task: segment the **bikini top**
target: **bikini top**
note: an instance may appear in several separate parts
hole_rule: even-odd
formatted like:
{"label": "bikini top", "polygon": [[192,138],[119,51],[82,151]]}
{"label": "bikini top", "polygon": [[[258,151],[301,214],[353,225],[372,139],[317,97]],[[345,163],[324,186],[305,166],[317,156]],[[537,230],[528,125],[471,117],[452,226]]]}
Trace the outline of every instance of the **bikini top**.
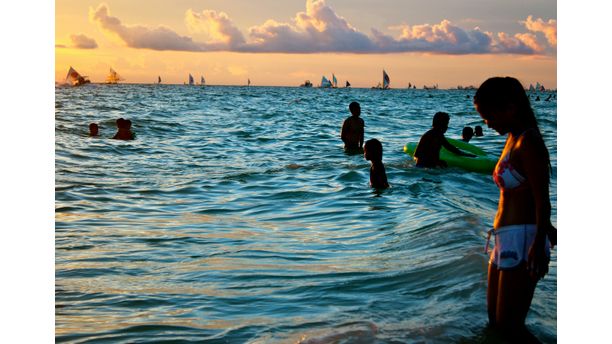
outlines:
{"label": "bikini top", "polygon": [[[493,178],[498,187],[502,189],[513,189],[517,188],[523,184],[526,180],[510,163],[510,155],[514,147],[514,142],[513,145],[500,160],[497,164],[493,172]],[[519,140],[524,133],[524,131],[516,140],[515,142]]]}

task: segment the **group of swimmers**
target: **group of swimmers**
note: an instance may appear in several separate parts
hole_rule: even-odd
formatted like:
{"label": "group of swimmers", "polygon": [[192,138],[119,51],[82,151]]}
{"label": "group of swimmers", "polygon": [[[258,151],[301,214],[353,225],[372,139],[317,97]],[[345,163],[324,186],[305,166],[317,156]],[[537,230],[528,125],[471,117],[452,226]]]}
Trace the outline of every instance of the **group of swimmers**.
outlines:
{"label": "group of swimmers", "polygon": [[[117,133],[111,139],[126,140],[131,140],[135,139],[135,133],[131,129],[131,124],[132,126],[131,120],[127,120],[123,118],[116,119]],[[89,137],[95,137],[99,136],[99,127],[97,123],[90,123],[89,126]]]}
{"label": "group of swimmers", "polygon": [[[342,127],[341,134],[341,138],[344,143],[344,150],[350,153],[363,151],[365,160],[371,161],[370,174],[370,187],[377,189],[387,189],[389,186],[384,165],[382,161],[383,150],[381,142],[374,138],[369,140],[364,143],[364,120],[360,117],[361,111],[360,104],[356,102],[352,102],[348,107],[352,115],[344,120]],[[440,148],[444,147],[451,152],[458,155],[472,157],[476,157],[476,155],[469,153],[465,153],[448,142],[443,134],[447,131],[450,118],[449,114],[445,112],[438,112],[434,115],[432,128],[422,136],[416,149],[414,155],[417,167],[446,167],[446,163],[439,159]],[[462,133],[462,140],[468,143],[473,136],[483,136],[482,126],[476,126],[475,130],[470,127],[464,127]]]}
{"label": "group of swimmers", "polygon": [[[490,326],[498,330],[513,343],[539,342],[525,327],[525,320],[533,298],[537,282],[547,274],[550,261],[550,249],[557,244],[557,231],[550,221],[551,211],[549,188],[552,171],[549,154],[525,89],[517,79],[510,77],[494,77],[486,80],[478,89],[474,97],[474,106],[488,127],[507,137],[504,148],[493,172],[493,180],[500,190],[499,205],[489,235],[495,235],[495,245],[489,256],[486,301]],[[358,103],[354,102],[348,107],[352,115],[343,122],[341,137],[347,151],[357,151],[363,147],[364,158],[371,161],[370,184],[373,188],[389,188],[382,159],[382,144],[376,139],[367,140],[364,147],[364,120],[359,118],[361,109]],[[414,154],[418,167],[440,167],[446,165],[439,158],[439,152],[442,146],[459,155],[470,156],[450,144],[444,137],[450,118],[447,113],[439,112],[434,115],[432,128],[421,137]],[[471,139],[471,128],[465,130],[464,141]],[[481,130],[477,129],[477,137]]]}

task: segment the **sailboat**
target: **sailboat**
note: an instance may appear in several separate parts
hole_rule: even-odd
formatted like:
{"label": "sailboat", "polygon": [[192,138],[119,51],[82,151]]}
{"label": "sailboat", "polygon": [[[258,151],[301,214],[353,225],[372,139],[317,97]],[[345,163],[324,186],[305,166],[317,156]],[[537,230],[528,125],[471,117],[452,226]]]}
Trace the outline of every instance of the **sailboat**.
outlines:
{"label": "sailboat", "polygon": [[66,83],[67,83],[72,86],[80,86],[91,82],[89,81],[91,80],[87,79],[87,76],[82,76],[72,67],[70,67],[66,77]]}
{"label": "sailboat", "polygon": [[534,84],[530,84],[529,88],[529,92],[534,92],[535,90],[535,89],[533,85]]}
{"label": "sailboat", "polygon": [[121,76],[117,74],[117,72],[112,69],[112,67],[111,66],[109,74],[106,78],[106,83],[109,84],[117,84],[118,81],[123,81],[124,79],[120,77]]}
{"label": "sailboat", "polygon": [[372,89],[380,89],[384,90],[389,89],[390,79],[388,75],[384,69],[383,70],[383,80],[381,85],[380,81],[375,87],[372,87]]}
{"label": "sailboat", "polygon": [[332,72],[332,86],[333,88],[337,88],[337,80],[334,74]]}
{"label": "sailboat", "polygon": [[205,85],[205,80],[203,76],[201,76],[201,78],[200,85],[203,86]]}
{"label": "sailboat", "polygon": [[158,78],[157,84],[160,84],[161,82],[161,78],[159,75]]}
{"label": "sailboat", "polygon": [[194,85],[194,79],[192,75],[190,73],[189,75],[189,80],[188,84],[190,85]]}
{"label": "sailboat", "polygon": [[250,86],[251,84],[250,78],[248,78],[247,81],[247,86]]}
{"label": "sailboat", "polygon": [[332,87],[332,83],[324,76],[322,76],[321,85],[320,83],[320,88],[330,88]]}
{"label": "sailboat", "polygon": [[540,92],[541,88],[541,86],[539,82],[537,82],[535,88],[536,92]]}
{"label": "sailboat", "polygon": [[390,79],[388,75],[384,69],[383,70],[383,84],[382,88],[385,89],[389,89]]}
{"label": "sailboat", "polygon": [[351,86],[351,85],[347,79],[346,83],[345,88],[350,88]]}

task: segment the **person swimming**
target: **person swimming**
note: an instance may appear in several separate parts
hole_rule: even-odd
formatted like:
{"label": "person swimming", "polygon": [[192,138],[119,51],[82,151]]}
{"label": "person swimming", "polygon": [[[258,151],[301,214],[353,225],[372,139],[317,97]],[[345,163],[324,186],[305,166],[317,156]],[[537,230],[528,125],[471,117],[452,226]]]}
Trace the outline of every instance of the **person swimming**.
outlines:
{"label": "person swimming", "polygon": [[445,112],[437,112],[433,118],[432,129],[423,134],[415,150],[414,157],[416,160],[416,167],[427,167],[431,168],[436,167],[448,167],[445,161],[439,159],[439,154],[442,147],[455,154],[462,156],[474,157],[477,155],[463,152],[448,142],[443,134],[447,131],[450,118],[449,114]]}
{"label": "person swimming", "polygon": [[89,135],[90,137],[94,137],[99,136],[99,128],[98,124],[94,123],[90,123],[89,126]]}
{"label": "person swimming", "polygon": [[122,118],[120,118],[116,120],[116,124],[118,129],[117,133],[111,138],[113,139],[126,140],[131,140],[135,139],[135,135],[131,130],[131,122],[130,120],[126,120]]}
{"label": "person swimming", "polygon": [[341,138],[344,143],[344,147],[345,151],[360,151],[363,149],[364,137],[364,129],[365,125],[364,120],[360,118],[361,110],[359,102],[350,102],[349,109],[352,115],[344,120],[341,131]]}
{"label": "person swimming", "polygon": [[462,131],[462,141],[467,142],[469,142],[474,135],[474,132],[472,128],[468,126],[466,127],[464,127]]}
{"label": "person swimming", "polygon": [[364,150],[364,157],[366,160],[371,161],[370,174],[370,187],[377,189],[384,189],[389,187],[389,186],[384,165],[382,161],[383,152],[383,148],[381,142],[376,139],[370,139],[365,143]]}
{"label": "person swimming", "polygon": [[478,137],[482,137],[483,135],[483,130],[481,126],[480,125],[476,125],[478,126],[475,126],[474,131],[474,136]]}

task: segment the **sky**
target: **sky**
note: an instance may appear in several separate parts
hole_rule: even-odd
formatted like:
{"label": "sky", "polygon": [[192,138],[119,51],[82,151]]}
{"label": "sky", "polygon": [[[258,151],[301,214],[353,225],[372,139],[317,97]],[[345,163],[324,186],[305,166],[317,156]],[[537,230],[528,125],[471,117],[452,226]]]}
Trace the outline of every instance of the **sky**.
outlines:
{"label": "sky", "polygon": [[164,83],[184,83],[190,73],[198,80],[204,76],[208,84],[229,85],[245,85],[249,78],[253,85],[277,86],[296,86],[308,79],[317,85],[323,76],[331,79],[332,72],[342,85],[347,79],[354,87],[371,87],[381,81],[383,69],[389,74],[392,88],[406,88],[410,83],[419,87],[437,85],[442,88],[477,85],[492,75],[512,75],[527,85],[538,82],[551,89],[557,88],[557,1],[545,0],[518,1],[458,0],[283,0],[209,0],[205,1],[123,0],[56,0],[55,5],[55,81],[63,82],[70,65],[94,82],[103,82],[111,67],[130,83],[152,83],[160,76]]}

